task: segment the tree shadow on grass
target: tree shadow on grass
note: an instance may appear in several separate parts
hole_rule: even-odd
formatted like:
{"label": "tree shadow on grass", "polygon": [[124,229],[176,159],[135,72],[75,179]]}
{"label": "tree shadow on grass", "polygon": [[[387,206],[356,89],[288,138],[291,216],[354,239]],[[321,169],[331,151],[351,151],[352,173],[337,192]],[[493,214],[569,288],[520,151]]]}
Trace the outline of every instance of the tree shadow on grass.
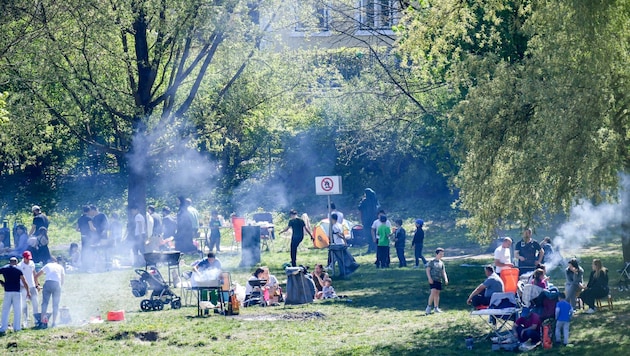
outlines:
{"label": "tree shadow on grass", "polygon": [[[347,279],[335,279],[334,286],[338,295],[348,295],[352,302],[347,306],[359,308],[392,308],[396,310],[424,310],[430,293],[425,268],[418,269],[393,267],[382,269],[377,269],[372,265],[362,264],[358,270]],[[458,261],[445,264],[450,284],[445,286],[440,295],[440,306],[448,310],[471,310],[470,306],[466,304],[466,300],[471,291],[485,279],[482,267],[476,268],[460,267],[467,261]]]}

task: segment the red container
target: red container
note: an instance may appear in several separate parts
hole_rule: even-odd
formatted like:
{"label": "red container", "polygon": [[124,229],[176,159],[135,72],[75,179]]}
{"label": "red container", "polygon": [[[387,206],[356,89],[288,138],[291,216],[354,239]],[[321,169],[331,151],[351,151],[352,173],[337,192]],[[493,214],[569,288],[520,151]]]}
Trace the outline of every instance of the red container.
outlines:
{"label": "red container", "polygon": [[120,310],[118,311],[109,311],[107,314],[107,321],[124,321],[125,319],[124,310]]}

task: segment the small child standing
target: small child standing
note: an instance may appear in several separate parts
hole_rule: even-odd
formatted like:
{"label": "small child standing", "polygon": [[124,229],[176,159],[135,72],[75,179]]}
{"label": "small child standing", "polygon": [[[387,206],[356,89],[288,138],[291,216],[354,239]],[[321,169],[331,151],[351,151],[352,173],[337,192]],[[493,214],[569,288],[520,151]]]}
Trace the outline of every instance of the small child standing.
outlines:
{"label": "small child standing", "polygon": [[428,304],[425,311],[427,315],[431,314],[431,305],[433,302],[434,308],[434,312],[439,313],[443,312],[439,309],[440,292],[442,289],[442,283],[448,286],[448,279],[442,259],[444,255],[444,248],[437,248],[435,252],[436,257],[427,264],[426,271],[430,288],[430,295],[428,300]]}
{"label": "small child standing", "polygon": [[556,324],[555,333],[555,338],[556,342],[560,343],[561,331],[563,335],[563,343],[566,347],[569,342],[569,330],[570,320],[572,316],[574,311],[570,304],[566,299],[566,296],[564,292],[559,293],[558,303],[556,304],[555,313]]}
{"label": "small child standing", "polygon": [[332,281],[329,277],[324,280],[324,286],[322,290],[323,298],[324,299],[329,299],[336,298],[337,296],[335,291],[333,287],[332,286]]}
{"label": "small child standing", "polygon": [[395,246],[396,251],[399,262],[399,267],[401,268],[407,266],[406,262],[406,258],[404,254],[405,245],[406,239],[406,232],[402,225],[402,220],[398,218],[395,222],[396,229],[393,240],[394,240]]}

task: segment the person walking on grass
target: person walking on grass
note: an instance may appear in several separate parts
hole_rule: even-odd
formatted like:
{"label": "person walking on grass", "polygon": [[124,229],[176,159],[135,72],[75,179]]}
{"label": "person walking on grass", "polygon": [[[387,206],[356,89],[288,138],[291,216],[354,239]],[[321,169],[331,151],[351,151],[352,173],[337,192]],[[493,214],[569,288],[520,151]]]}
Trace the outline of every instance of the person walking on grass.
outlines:
{"label": "person walking on grass", "polygon": [[417,219],[415,222],[416,230],[412,242],[412,246],[414,249],[415,264],[414,268],[419,268],[419,260],[421,259],[423,262],[423,266],[427,266],[427,261],[422,253],[425,235],[423,229],[423,225],[424,223],[422,219]]}
{"label": "person walking on grass", "polygon": [[431,305],[433,304],[434,308],[433,309],[435,313],[440,313],[443,311],[439,308],[440,292],[442,289],[442,284],[448,285],[448,278],[442,258],[444,257],[444,248],[437,248],[435,252],[435,258],[427,263],[426,272],[430,288],[430,294],[427,306],[425,311],[427,315],[431,314]]}
{"label": "person walking on grass", "polygon": [[291,245],[290,250],[291,266],[296,268],[297,264],[296,257],[297,259],[297,250],[299,245],[302,241],[304,237],[304,232],[308,233],[312,241],[314,238],[310,230],[311,229],[306,228],[306,225],[304,221],[298,217],[298,214],[296,210],[292,209],[290,212],[290,219],[287,227],[280,232],[280,234],[284,233],[290,229],[292,230]]}

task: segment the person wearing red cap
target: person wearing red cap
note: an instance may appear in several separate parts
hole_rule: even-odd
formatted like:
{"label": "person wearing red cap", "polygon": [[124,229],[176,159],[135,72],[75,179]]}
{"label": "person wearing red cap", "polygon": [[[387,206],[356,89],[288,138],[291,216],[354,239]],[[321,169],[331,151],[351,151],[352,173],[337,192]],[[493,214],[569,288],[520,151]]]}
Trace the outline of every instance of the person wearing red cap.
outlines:
{"label": "person wearing red cap", "polygon": [[35,263],[32,260],[32,255],[30,251],[24,251],[22,255],[23,257],[22,261],[17,266],[22,272],[28,286],[28,292],[30,292],[30,299],[27,293],[27,289],[22,286],[21,291],[23,322],[23,327],[26,328],[29,326],[28,321],[28,306],[27,301],[30,300],[31,302],[34,315],[39,313],[39,305],[38,294],[39,285],[35,277],[36,273]]}

